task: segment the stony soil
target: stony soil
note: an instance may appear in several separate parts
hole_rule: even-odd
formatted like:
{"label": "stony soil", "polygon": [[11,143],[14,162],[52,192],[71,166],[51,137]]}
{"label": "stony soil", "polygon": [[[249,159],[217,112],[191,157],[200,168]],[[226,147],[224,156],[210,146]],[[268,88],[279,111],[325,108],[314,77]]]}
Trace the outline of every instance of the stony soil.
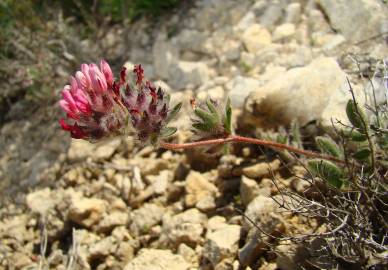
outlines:
{"label": "stony soil", "polygon": [[[286,188],[301,194],[309,187],[297,177],[309,176],[298,163],[278,159],[277,152],[250,146],[235,146],[228,155],[205,155],[199,151],[167,151],[137,144],[132,138],[118,138],[96,144],[73,140],[69,143],[68,136],[59,130],[55,121],[45,122],[38,119],[7,122],[1,129],[1,145],[4,150],[0,160],[1,176],[7,184],[2,190],[5,194],[0,212],[0,269],[124,269],[128,270],[245,269],[298,269],[314,262],[314,257],[296,252],[298,248],[291,243],[272,238],[267,235],[296,235],[325,229],[319,222],[281,211],[278,202],[283,202],[278,189]],[[230,96],[234,107],[234,127],[252,136],[258,128],[276,128],[297,119],[302,126],[318,120],[322,127],[330,126],[333,118],[346,122],[344,106],[348,98],[347,73],[361,102],[368,103],[372,88],[358,78],[359,71],[371,76],[376,65],[375,59],[382,59],[388,55],[388,45],[382,37],[367,39],[387,30],[387,6],[378,0],[349,1],[328,0],[292,1],[198,0],[189,8],[174,15],[157,25],[145,20],[140,21],[130,32],[128,48],[112,47],[112,55],[125,51],[129,60],[126,64],[129,68],[135,63],[142,63],[147,77],[172,93],[172,103],[184,101],[183,116],[173,123],[181,129],[174,141],[190,141],[189,100],[194,95],[200,100]],[[383,101],[386,90],[377,76],[373,80],[378,102]],[[361,66],[357,67],[354,56]]]}

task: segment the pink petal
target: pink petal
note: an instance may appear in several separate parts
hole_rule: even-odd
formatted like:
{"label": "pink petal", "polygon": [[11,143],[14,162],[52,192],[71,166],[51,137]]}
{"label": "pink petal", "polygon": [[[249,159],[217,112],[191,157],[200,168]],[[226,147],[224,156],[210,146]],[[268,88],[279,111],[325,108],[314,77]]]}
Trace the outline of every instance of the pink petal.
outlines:
{"label": "pink petal", "polygon": [[62,100],[59,101],[59,104],[60,106],[63,110],[64,111],[67,113],[70,112],[70,108],[68,103],[66,102],[68,101],[66,101],[62,99]]}
{"label": "pink petal", "polygon": [[105,60],[101,60],[100,67],[101,70],[104,75],[107,82],[107,84],[111,86],[113,83],[113,74],[111,69],[109,65]]}
{"label": "pink petal", "polygon": [[106,91],[107,89],[107,83],[105,77],[101,72],[96,65],[93,65],[90,69],[90,76],[92,83],[92,88],[98,93],[102,93]]}
{"label": "pink petal", "polygon": [[66,90],[68,89],[62,91],[62,93],[63,99],[68,102],[70,106],[71,106],[75,105],[75,102],[71,93],[70,90]]}
{"label": "pink petal", "polygon": [[76,92],[78,88],[78,84],[76,79],[72,76],[71,77],[71,82],[70,86],[71,90],[69,90],[73,93],[74,93]]}
{"label": "pink petal", "polygon": [[89,65],[85,64],[82,64],[81,66],[81,70],[85,77],[88,87],[91,85],[91,81],[89,73],[90,70]]}

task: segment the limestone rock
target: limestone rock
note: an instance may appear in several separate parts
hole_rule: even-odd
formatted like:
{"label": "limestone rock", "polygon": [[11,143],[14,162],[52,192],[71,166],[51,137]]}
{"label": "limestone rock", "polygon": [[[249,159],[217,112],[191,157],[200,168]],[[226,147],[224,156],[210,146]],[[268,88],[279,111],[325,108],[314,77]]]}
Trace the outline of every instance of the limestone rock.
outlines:
{"label": "limestone rock", "polygon": [[121,143],[121,141],[119,138],[108,140],[93,144],[84,140],[80,140],[72,139],[70,147],[68,151],[68,157],[70,161],[77,161],[85,159],[88,157],[91,157],[95,159],[105,159],[110,158],[117,149]]}
{"label": "limestone rock", "polygon": [[211,233],[207,236],[207,240],[205,244],[203,254],[212,264],[214,266],[219,263],[222,259],[227,258],[231,256],[234,256],[238,249],[238,243],[240,239],[240,226],[236,225],[228,225],[224,227]]}
{"label": "limestone rock", "polygon": [[[204,83],[209,80],[210,75],[210,71],[206,64],[202,62],[179,61],[169,69],[169,82],[173,88],[178,90],[183,89],[188,86],[196,87]],[[162,67],[165,69],[167,67]]]}
{"label": "limestone rock", "polygon": [[[266,246],[266,243],[273,240],[261,232],[261,230],[269,234],[274,235],[279,234],[279,232],[283,233],[285,229],[284,219],[278,212],[279,208],[276,202],[272,198],[260,195],[250,202],[245,212],[245,216],[243,220],[243,228],[249,232],[244,246],[239,251],[239,260],[242,266],[246,266],[257,260],[264,250]],[[257,229],[258,226],[260,230]]]}
{"label": "limestone rock", "polygon": [[208,36],[204,33],[206,32],[201,32],[197,30],[185,29],[183,29],[176,38],[177,40],[177,44],[181,50],[191,50],[197,52],[203,52],[203,44]]}
{"label": "limestone rock", "polygon": [[150,181],[153,188],[154,193],[158,195],[161,195],[165,193],[170,182],[172,182],[173,178],[174,177],[172,172],[169,170],[163,170],[157,175],[150,175],[147,177],[149,181]]}
{"label": "limestone rock", "polygon": [[287,23],[277,26],[273,34],[273,40],[276,41],[280,41],[288,39],[294,36],[295,32],[295,25],[291,23]]}
{"label": "limestone rock", "polygon": [[260,192],[260,188],[258,184],[255,180],[242,176],[241,182],[240,185],[240,192],[241,200],[244,205],[248,205],[250,201],[252,201]]}
{"label": "limestone rock", "polygon": [[[252,221],[263,230],[268,233],[272,233],[276,228],[276,227],[283,222],[281,216],[277,212],[279,208],[276,202],[271,198],[265,196],[259,195],[252,201],[248,205],[245,212],[245,216],[250,218],[251,222]],[[244,218],[243,221],[243,227],[246,229],[253,228],[254,226],[248,219]]]}
{"label": "limestone rock", "polygon": [[333,28],[343,34],[349,41],[357,42],[366,39],[366,38],[375,36],[382,33],[384,25],[382,24],[387,24],[388,7],[381,2],[383,1],[369,0],[317,0],[320,6],[328,17]]}
{"label": "limestone rock", "polygon": [[146,232],[153,226],[159,223],[162,219],[164,212],[163,208],[155,204],[144,204],[141,208],[137,209],[130,213],[130,225],[129,227],[131,232],[135,235],[139,235]]}
{"label": "limestone rock", "polygon": [[247,77],[239,76],[237,76],[229,82],[226,87],[229,90],[228,95],[230,98],[233,107],[238,108],[242,108],[246,98],[253,92],[260,88],[260,81],[256,79]]}
{"label": "limestone rock", "polygon": [[28,207],[32,212],[42,214],[42,215],[46,213],[49,209],[53,208],[56,203],[55,197],[54,199],[53,197],[50,188],[46,188],[41,190],[40,190],[30,193],[26,196],[26,203]]}
{"label": "limestone rock", "polygon": [[248,52],[255,53],[269,45],[272,41],[272,39],[271,35],[268,30],[259,24],[254,24],[245,30],[242,36],[242,40]]}
{"label": "limestone rock", "polygon": [[[347,124],[347,119],[345,111],[346,102],[350,99],[348,88],[346,84],[346,75],[333,58],[321,57],[316,59],[307,66],[300,68],[293,68],[284,73],[277,76],[258,89],[249,96],[245,104],[244,116],[243,118],[246,123],[264,127],[273,127],[274,122],[277,126],[281,124],[286,125],[290,123],[293,119],[297,119],[300,124],[303,125],[315,119],[321,119],[324,125],[331,125],[331,118],[340,120]],[[364,99],[362,95],[358,95],[358,101],[362,104]],[[355,89],[356,95],[361,92]]]}
{"label": "limestone rock", "polygon": [[126,225],[126,224],[128,220],[128,214],[127,212],[117,211],[112,212],[114,213],[109,213],[109,215],[105,215],[101,221],[98,225],[98,231],[101,232],[111,231],[113,228],[122,225]]}
{"label": "limestone rock", "polygon": [[73,197],[70,204],[69,209],[68,215],[68,219],[82,226],[89,228],[93,225],[99,222],[102,216],[106,209],[107,203],[103,200],[95,198],[83,198]]}
{"label": "limestone rock", "polygon": [[201,203],[202,200],[209,200],[209,197],[213,198],[217,195],[218,191],[217,187],[206,179],[201,173],[195,171],[191,171],[186,178],[186,184],[185,189],[186,191],[185,202],[188,207],[191,207]]}
{"label": "limestone rock", "polygon": [[292,23],[297,24],[300,20],[301,15],[302,11],[301,4],[296,2],[297,3],[290,3],[286,8],[286,15],[285,22],[288,23]]}
{"label": "limestone rock", "polygon": [[174,270],[187,270],[191,267],[184,259],[181,255],[174,255],[171,251],[167,250],[151,249],[141,249],[135,259],[131,261],[125,266],[124,270],[167,270],[165,269]]}
{"label": "limestone rock", "polygon": [[184,243],[190,246],[194,246],[201,241],[203,230],[204,232],[204,224],[206,223],[207,219],[206,215],[202,214],[198,209],[193,208],[181,213],[173,216],[167,215],[163,219],[162,234],[160,240],[162,246],[177,247],[182,243]]}
{"label": "limestone rock", "polygon": [[205,90],[198,92],[197,97],[197,99],[201,101],[206,101],[208,97],[209,98],[216,100],[220,100],[224,99],[225,95],[225,93],[223,87],[219,86],[215,86],[215,87]]}
{"label": "limestone rock", "polygon": [[198,263],[199,259],[197,254],[195,250],[185,244],[181,243],[183,244],[180,244],[177,250],[177,253],[180,255],[188,262],[193,266],[198,267]]}
{"label": "limestone rock", "polygon": [[276,159],[269,163],[267,162],[260,162],[256,164],[243,168],[242,172],[244,176],[248,177],[249,178],[262,178],[262,177],[270,175],[270,171],[272,170],[273,172],[278,170],[281,164],[280,160]]}
{"label": "limestone rock", "polygon": [[169,42],[164,34],[159,34],[154,44],[152,51],[153,55],[153,59],[155,70],[156,75],[163,79],[169,79],[169,71],[174,64],[178,61],[178,52],[176,47],[175,47]]}

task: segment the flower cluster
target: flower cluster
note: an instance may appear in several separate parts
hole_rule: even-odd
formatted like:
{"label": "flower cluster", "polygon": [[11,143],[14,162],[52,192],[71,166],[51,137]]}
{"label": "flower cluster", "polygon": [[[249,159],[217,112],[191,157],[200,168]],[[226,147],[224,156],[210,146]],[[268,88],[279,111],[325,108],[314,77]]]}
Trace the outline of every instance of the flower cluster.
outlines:
{"label": "flower cluster", "polygon": [[[64,112],[67,114],[68,122],[63,119],[59,120],[63,129],[70,132],[73,138],[95,141],[101,139],[119,135],[127,135],[132,129],[136,132],[138,139],[144,142],[150,140],[155,143],[157,138],[162,135],[166,136],[174,133],[176,129],[166,127],[168,121],[172,119],[180,109],[180,103],[170,111],[169,109],[169,98],[160,87],[157,89],[150,81],[144,81],[144,71],[140,65],[136,66],[133,71],[135,76],[129,76],[127,69],[125,67],[121,70],[119,80],[115,81],[112,71],[107,62],[102,60],[99,67],[95,64],[81,64],[81,71],[76,72],[75,77],[71,77],[70,85],[66,85],[62,91],[62,99],[59,103]],[[135,83],[130,82],[135,77]]]}

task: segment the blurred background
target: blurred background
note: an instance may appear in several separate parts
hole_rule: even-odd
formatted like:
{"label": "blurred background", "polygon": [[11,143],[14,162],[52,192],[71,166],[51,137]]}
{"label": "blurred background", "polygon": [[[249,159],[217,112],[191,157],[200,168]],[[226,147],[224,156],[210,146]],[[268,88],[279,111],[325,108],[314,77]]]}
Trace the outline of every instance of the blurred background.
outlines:
{"label": "blurred background", "polygon": [[[0,173],[0,192],[12,183],[14,190],[23,189],[24,184],[29,185],[38,181],[37,176],[45,168],[49,167],[68,146],[70,140],[59,131],[57,120],[62,115],[57,105],[63,86],[68,83],[69,77],[79,68],[81,63],[97,62],[105,58],[117,72],[126,61],[134,55],[136,60],[143,62],[141,53],[152,54],[152,38],[157,32],[158,25],[175,13],[179,13],[178,6],[187,5],[189,1],[169,0],[164,1],[150,0],[93,0],[89,1],[73,0],[60,1],[40,0],[1,0],[0,5],[0,75],[1,79],[0,102],[0,125],[1,131],[0,148],[1,158]],[[140,56],[135,50],[141,50]]]}

